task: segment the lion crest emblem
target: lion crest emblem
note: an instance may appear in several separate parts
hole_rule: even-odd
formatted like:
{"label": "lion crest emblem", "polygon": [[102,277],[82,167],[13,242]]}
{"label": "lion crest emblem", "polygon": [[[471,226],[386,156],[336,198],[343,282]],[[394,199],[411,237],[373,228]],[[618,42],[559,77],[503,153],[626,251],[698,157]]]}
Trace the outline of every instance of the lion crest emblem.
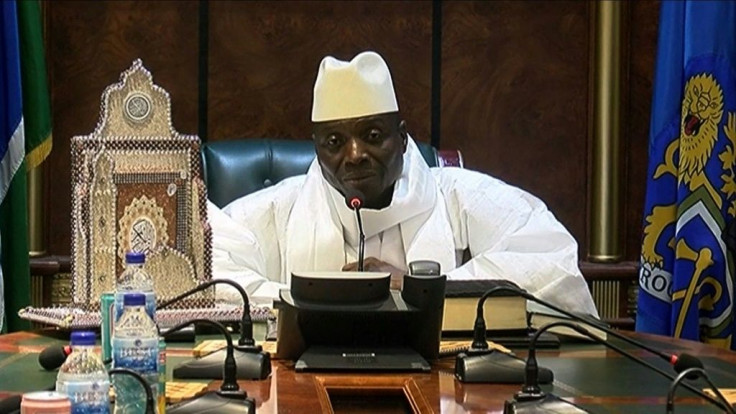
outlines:
{"label": "lion crest emblem", "polygon": [[[722,131],[727,139],[719,141],[719,129],[724,116],[724,95],[722,87],[711,73],[699,73],[689,78],[684,86],[678,137],[667,146],[662,161],[656,168],[653,175],[654,180],[670,175],[675,178],[680,191],[686,190],[674,204],[660,204],[652,206],[645,219],[641,258],[640,287],[665,302],[682,302],[674,329],[674,335],[679,336],[685,320],[686,310],[694,300],[698,302],[698,309],[712,310],[724,291],[719,281],[710,275],[713,270],[715,255],[731,255],[716,244],[706,245],[688,237],[677,236],[682,228],[698,216],[711,223],[706,232],[712,232],[714,238],[720,238],[725,225],[721,218],[724,204],[728,206],[727,214],[736,218],[736,119],[736,113],[729,112]],[[665,267],[665,256],[689,263],[692,276],[687,286],[673,287],[671,270]],[[711,330],[723,322],[714,320]],[[672,230],[676,222],[678,231]]]}

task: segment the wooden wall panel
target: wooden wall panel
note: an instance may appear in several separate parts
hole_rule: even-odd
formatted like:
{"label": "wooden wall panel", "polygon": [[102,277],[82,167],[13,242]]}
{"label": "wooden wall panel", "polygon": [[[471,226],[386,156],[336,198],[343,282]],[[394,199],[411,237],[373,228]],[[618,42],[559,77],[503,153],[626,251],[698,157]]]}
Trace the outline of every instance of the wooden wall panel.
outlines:
{"label": "wooden wall panel", "polygon": [[624,216],[624,259],[638,261],[640,256],[642,235],[644,199],[646,188],[648,161],[649,130],[658,27],[660,1],[629,2],[629,63],[629,81],[628,100],[624,103],[625,107],[622,132],[626,143],[626,158],[624,203],[625,207]]}
{"label": "wooden wall panel", "polygon": [[411,133],[419,140],[428,141],[430,128],[431,48],[431,2],[382,2],[378,1],[346,2],[263,1],[259,2],[223,1],[210,3],[209,140],[219,140],[243,137],[280,137],[302,139],[311,137],[311,107],[313,86],[320,60],[327,55],[347,60],[363,50],[375,50],[385,58],[391,69],[401,111],[406,119]]}
{"label": "wooden wall panel", "polygon": [[70,1],[45,3],[47,52],[50,77],[54,139],[52,152],[46,163],[46,223],[49,254],[70,255],[70,140],[72,136],[90,134],[94,129],[98,119],[101,94],[105,87],[119,80],[119,74],[130,66],[134,59],[140,58],[153,75],[154,81],[171,93],[173,126],[183,133],[196,134],[197,93],[197,2]]}
{"label": "wooden wall panel", "polygon": [[[579,241],[583,259],[587,242],[589,82],[592,5],[587,2],[447,1],[442,3],[441,118],[441,147],[462,149],[468,167],[486,172],[525,189],[542,198]],[[209,3],[209,139],[219,140],[243,137],[280,137],[305,140],[310,136],[311,91],[319,62],[327,53],[346,60],[363,50],[374,49],[383,55],[391,68],[402,112],[415,139],[428,142],[431,128],[432,2],[220,1]],[[197,133],[198,1],[50,1],[44,3],[52,99],[54,148],[46,166],[47,233],[49,254],[69,255],[70,168],[69,141],[73,135],[87,134],[94,130],[102,91],[139,56],[153,73],[155,82],[171,92],[174,127],[184,133]],[[645,186],[649,122],[659,3],[654,0],[628,3],[627,24],[628,36],[627,77],[622,128],[625,159],[623,236],[625,260],[638,260]]]}
{"label": "wooden wall panel", "polygon": [[488,173],[527,190],[541,198],[583,246],[586,238],[588,81],[589,57],[589,3],[576,1],[560,2],[477,1],[473,2],[445,2],[443,6],[441,147],[462,149],[468,167]]}

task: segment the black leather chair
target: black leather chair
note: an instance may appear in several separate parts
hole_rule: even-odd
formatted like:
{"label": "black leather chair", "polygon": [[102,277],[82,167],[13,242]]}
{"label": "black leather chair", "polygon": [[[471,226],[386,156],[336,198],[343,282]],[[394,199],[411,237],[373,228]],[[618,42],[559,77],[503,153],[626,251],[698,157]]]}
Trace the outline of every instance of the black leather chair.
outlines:
{"label": "black leather chair", "polygon": [[[203,143],[201,153],[204,179],[208,187],[208,197],[216,205],[221,208],[236,199],[277,183],[286,178],[305,173],[315,156],[314,146],[312,140],[298,140],[250,138]],[[418,146],[424,158],[430,166],[462,166],[462,157],[458,151],[439,151],[427,144],[419,142]]]}

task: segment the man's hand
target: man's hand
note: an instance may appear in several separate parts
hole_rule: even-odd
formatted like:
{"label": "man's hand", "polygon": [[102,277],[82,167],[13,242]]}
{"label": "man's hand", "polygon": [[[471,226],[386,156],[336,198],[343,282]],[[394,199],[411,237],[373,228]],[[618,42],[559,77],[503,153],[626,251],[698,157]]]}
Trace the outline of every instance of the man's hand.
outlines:
{"label": "man's hand", "polygon": [[[405,272],[393,266],[374,257],[369,257],[364,259],[364,271],[379,272],[389,272],[391,275],[391,282],[390,289],[401,289]],[[342,271],[358,271],[358,261],[350,263],[343,266]]]}

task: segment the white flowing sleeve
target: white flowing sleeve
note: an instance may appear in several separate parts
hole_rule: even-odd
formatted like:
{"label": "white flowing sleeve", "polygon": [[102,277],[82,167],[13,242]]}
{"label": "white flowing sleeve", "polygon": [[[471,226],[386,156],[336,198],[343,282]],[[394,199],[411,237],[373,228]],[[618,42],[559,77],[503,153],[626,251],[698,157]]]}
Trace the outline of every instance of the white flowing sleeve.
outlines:
{"label": "white flowing sleeve", "polygon": [[[213,278],[226,278],[239,283],[246,291],[251,303],[271,306],[274,299],[278,298],[280,289],[287,287],[285,278],[282,273],[281,248],[285,233],[286,223],[295,198],[304,181],[304,176],[296,176],[284,180],[276,185],[233,201],[222,209],[208,201],[208,216],[212,230],[212,266]],[[231,286],[218,286],[216,293],[217,299],[237,303],[242,300]]]}
{"label": "white flowing sleeve", "polygon": [[456,248],[461,250],[470,249],[471,260],[446,274],[451,279],[503,279],[512,281],[532,294],[570,311],[594,316],[598,315],[586,282],[578,267],[577,243],[571,235],[538,198],[522,190],[480,173],[452,168],[445,168],[434,171],[444,195],[452,225]]}
{"label": "white flowing sleeve", "polygon": [[[268,304],[278,293],[278,284],[263,277],[266,273],[264,257],[260,245],[253,232],[230,217],[212,203],[208,201],[208,216],[212,229],[212,270],[214,279],[229,279],[241,285],[246,291],[251,303]],[[241,299],[237,292],[232,287],[218,285],[216,291],[216,299],[234,303],[240,303]]]}

